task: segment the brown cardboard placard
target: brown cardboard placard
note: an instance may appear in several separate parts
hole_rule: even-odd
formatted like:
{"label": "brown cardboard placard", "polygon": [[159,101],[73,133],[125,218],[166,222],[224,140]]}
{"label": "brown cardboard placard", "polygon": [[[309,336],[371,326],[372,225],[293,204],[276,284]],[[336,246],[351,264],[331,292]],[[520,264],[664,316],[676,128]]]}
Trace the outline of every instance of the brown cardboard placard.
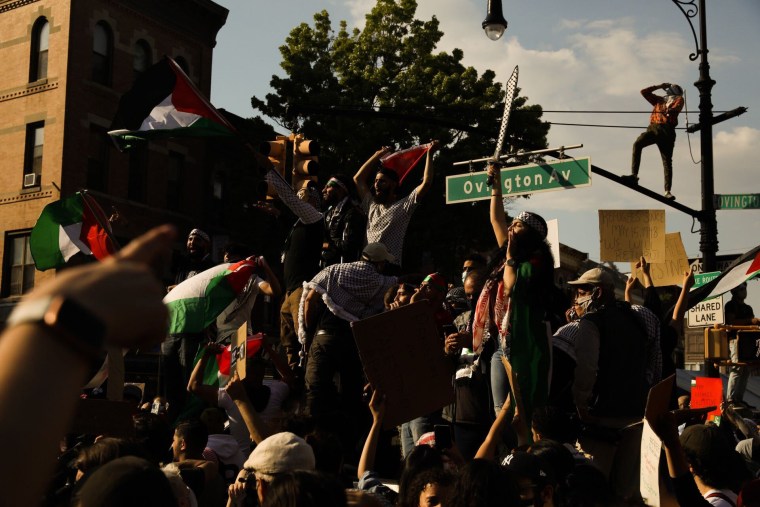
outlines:
{"label": "brown cardboard placard", "polygon": [[599,210],[600,256],[600,261],[623,262],[627,261],[636,262],[642,255],[651,263],[659,263],[664,261],[666,252],[665,233],[665,210]]}
{"label": "brown cardboard placard", "polygon": [[452,366],[443,353],[443,341],[436,328],[431,307],[427,301],[421,301],[353,323],[352,329],[364,370],[371,385],[383,391],[386,396],[386,412],[383,427],[390,428],[431,412],[453,402],[454,394],[452,383]]}
{"label": "brown cardboard placard", "polygon": [[[687,256],[681,238],[680,232],[665,234],[666,250],[664,262],[656,263],[652,263],[645,257],[650,266],[650,273],[654,286],[681,285],[683,281],[684,273],[690,270]],[[642,271],[635,268],[636,262],[631,262],[631,273],[637,277],[639,282],[643,284]]]}

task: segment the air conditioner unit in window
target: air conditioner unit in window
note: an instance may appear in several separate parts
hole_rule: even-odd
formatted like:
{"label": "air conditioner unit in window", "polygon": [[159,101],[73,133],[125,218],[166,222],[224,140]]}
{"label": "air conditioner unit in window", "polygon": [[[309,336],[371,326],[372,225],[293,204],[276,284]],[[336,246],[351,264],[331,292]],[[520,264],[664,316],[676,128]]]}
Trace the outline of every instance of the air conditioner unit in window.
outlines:
{"label": "air conditioner unit in window", "polygon": [[33,173],[29,173],[24,175],[23,186],[24,188],[28,188],[38,186],[40,179],[40,175]]}

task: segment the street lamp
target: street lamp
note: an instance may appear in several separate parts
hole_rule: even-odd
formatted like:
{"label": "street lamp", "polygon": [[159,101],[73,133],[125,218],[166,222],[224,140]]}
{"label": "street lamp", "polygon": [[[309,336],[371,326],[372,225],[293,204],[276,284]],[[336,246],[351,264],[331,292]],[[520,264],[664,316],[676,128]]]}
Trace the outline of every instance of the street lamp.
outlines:
{"label": "street lamp", "polygon": [[495,41],[501,38],[507,28],[508,24],[503,15],[501,0],[488,0],[487,15],[485,19],[482,23],[482,26],[488,38]]}

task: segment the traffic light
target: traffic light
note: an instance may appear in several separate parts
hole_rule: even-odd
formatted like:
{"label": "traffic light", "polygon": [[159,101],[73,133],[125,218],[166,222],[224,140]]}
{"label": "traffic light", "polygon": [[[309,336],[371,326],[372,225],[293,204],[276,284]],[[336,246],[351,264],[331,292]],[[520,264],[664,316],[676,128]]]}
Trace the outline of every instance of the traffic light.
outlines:
{"label": "traffic light", "polygon": [[317,141],[304,139],[302,134],[297,134],[292,136],[293,142],[293,161],[292,188],[297,192],[304,188],[308,183],[317,181],[318,165],[319,145]]}
{"label": "traffic light", "polygon": [[[275,140],[263,142],[260,148],[260,152],[267,157],[272,165],[274,170],[278,172],[284,179],[287,165],[286,161],[287,157],[287,150],[288,136],[277,136]],[[272,186],[265,183],[266,189],[266,195],[268,199],[275,198],[277,195]]]}

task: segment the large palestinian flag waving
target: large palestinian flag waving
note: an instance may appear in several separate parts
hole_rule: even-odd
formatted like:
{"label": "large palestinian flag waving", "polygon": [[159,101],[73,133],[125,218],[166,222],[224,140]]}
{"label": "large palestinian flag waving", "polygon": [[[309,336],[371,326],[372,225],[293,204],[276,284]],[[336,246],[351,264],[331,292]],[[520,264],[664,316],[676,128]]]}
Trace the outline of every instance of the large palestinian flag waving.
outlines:
{"label": "large palestinian flag waving", "polygon": [[169,310],[169,334],[190,333],[199,333],[215,321],[218,316],[244,292],[250,278],[256,274],[256,262],[254,257],[232,264],[221,264],[200,273],[184,281],[175,287],[163,299]]}
{"label": "large palestinian flag waving", "polygon": [[99,260],[109,256],[116,251],[116,246],[109,236],[110,223],[102,210],[93,197],[86,193],[78,192],[71,196],[48,204],[43,210],[31,233],[30,242],[30,250],[37,269],[41,271],[60,268],[72,257],[79,252],[92,256]]}
{"label": "large palestinian flag waving", "polygon": [[227,136],[236,134],[235,129],[201,93],[175,61],[168,57],[165,58],[151,67],[135,81],[132,88],[121,97],[118,110],[108,132],[121,151],[133,145],[136,140],[142,140],[186,136]]}
{"label": "large palestinian flag waving", "polygon": [[741,256],[737,259],[723,272],[716,278],[704,285],[692,290],[688,296],[688,310],[703,300],[712,298],[723,294],[731,290],[760,273],[760,245]]}

